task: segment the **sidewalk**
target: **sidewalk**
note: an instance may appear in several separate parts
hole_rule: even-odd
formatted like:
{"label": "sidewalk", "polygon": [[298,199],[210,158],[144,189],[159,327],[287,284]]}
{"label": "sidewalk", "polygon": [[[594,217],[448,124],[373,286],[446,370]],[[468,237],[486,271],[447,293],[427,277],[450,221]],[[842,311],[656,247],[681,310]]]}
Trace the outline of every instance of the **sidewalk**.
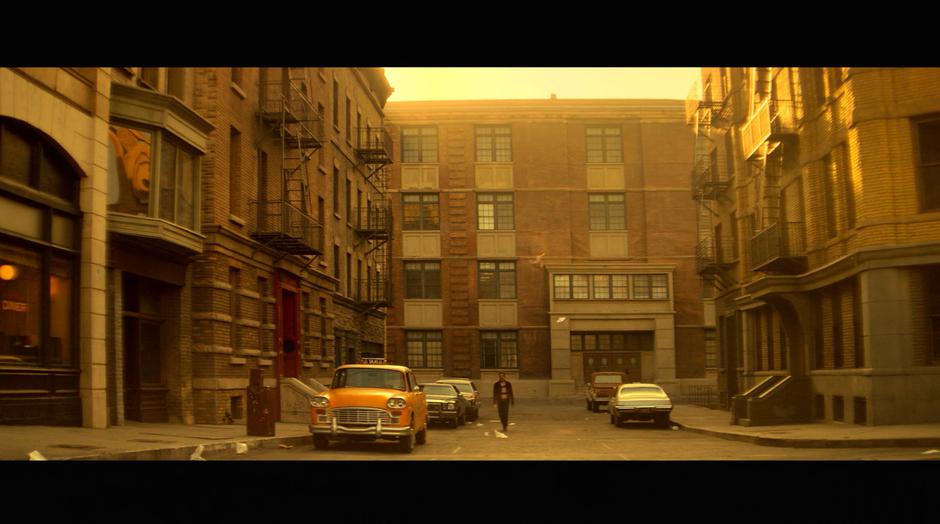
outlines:
{"label": "sidewalk", "polygon": [[[37,451],[48,460],[189,460],[199,445],[203,445],[202,457],[211,459],[213,455],[236,453],[238,443],[244,443],[248,450],[284,446],[312,446],[312,439],[306,424],[277,423],[275,437],[249,437],[243,424],[219,425],[193,425],[129,422],[125,425],[99,429],[75,427],[29,426],[0,426],[0,460],[28,460],[29,453]],[[671,419],[679,429],[762,445],[789,447],[922,447],[940,450],[940,423],[910,425],[870,426],[836,423],[823,423],[750,427],[731,425],[729,412],[697,406],[677,404],[674,408]],[[549,410],[552,403],[563,402],[583,403],[583,399],[566,399],[519,400],[523,402],[544,403]]]}
{"label": "sidewalk", "polygon": [[274,448],[281,445],[290,446],[312,445],[312,437],[306,424],[276,423],[275,437],[248,437],[245,424],[217,425],[192,425],[157,423],[142,423],[129,421],[125,425],[99,429],[78,427],[30,426],[0,426],[0,460],[28,460],[29,453],[37,451],[48,460],[190,460],[190,456],[202,445],[203,450],[200,456],[208,458],[215,454],[234,453],[238,443],[244,443],[249,451],[256,448]]}
{"label": "sidewalk", "polygon": [[867,426],[848,423],[821,422],[805,424],[748,427],[730,424],[731,412],[698,406],[676,404],[670,419],[683,430],[706,434],[722,438],[769,446],[816,448],[839,447],[927,447],[940,449],[940,423],[901,425]]}

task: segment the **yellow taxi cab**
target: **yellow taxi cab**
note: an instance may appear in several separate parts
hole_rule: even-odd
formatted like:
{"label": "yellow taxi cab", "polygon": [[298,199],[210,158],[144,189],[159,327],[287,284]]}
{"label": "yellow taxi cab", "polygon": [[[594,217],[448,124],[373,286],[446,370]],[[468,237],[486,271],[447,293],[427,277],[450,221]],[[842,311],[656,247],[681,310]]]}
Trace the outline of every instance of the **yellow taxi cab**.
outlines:
{"label": "yellow taxi cab", "polygon": [[359,364],[344,365],[336,369],[328,390],[311,399],[311,423],[309,427],[316,449],[326,449],[331,439],[347,438],[357,440],[389,440],[398,441],[400,450],[409,454],[416,444],[426,444],[428,421],[426,396],[419,388],[419,384],[411,370],[404,366],[383,364],[384,359],[368,359]]}

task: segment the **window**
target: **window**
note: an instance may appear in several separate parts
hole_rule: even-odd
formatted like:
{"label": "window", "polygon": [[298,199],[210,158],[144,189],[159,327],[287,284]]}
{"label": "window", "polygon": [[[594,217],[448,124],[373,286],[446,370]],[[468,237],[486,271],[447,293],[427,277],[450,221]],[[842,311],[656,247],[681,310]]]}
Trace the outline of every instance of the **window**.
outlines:
{"label": "window", "polygon": [[587,163],[622,163],[622,147],[621,130],[620,126],[586,126],[586,137]]}
{"label": "window", "polygon": [[707,328],[704,330],[705,348],[705,368],[718,368],[718,349],[717,334],[715,328]]}
{"label": "window", "polygon": [[332,181],[332,208],[334,214],[338,214],[339,207],[340,191],[339,181],[340,175],[338,167],[334,166],[333,170]]}
{"label": "window", "polygon": [[437,162],[437,128],[432,126],[424,126],[420,127],[402,127],[402,162],[409,163],[433,163]]}
{"label": "window", "polygon": [[[78,367],[78,301],[78,235],[80,231],[76,188],[80,175],[54,145],[47,143],[44,137],[26,125],[0,118],[0,218],[0,229],[15,233],[22,239],[15,241],[4,236],[0,242],[0,344],[0,364],[15,366],[19,365],[65,367]],[[65,199],[73,210],[69,212],[25,199],[26,195],[16,190],[19,184]]]}
{"label": "window", "polygon": [[[192,230],[197,228],[196,217],[195,196],[198,185],[197,155],[194,151],[168,134],[112,124],[109,129],[109,177],[108,210],[135,215],[154,216],[165,219]],[[152,190],[157,190],[159,202],[151,211]],[[153,151],[159,151],[159,156],[154,158]]]}
{"label": "window", "polygon": [[856,213],[855,190],[852,178],[851,160],[847,144],[843,144],[838,147],[841,151],[841,167],[840,172],[843,192],[845,197],[845,208],[847,227],[854,228],[856,224]]}
{"label": "window", "polygon": [[405,266],[405,298],[410,299],[441,299],[440,262],[407,262]]}
{"label": "window", "polygon": [[402,194],[403,209],[402,230],[439,230],[440,226],[439,221],[439,194],[421,193],[419,194]]}
{"label": "window", "polygon": [[406,339],[407,361],[408,367],[413,368],[439,368],[443,367],[442,360],[442,333],[439,331],[406,331]]}
{"label": "window", "polygon": [[588,299],[589,275],[554,275],[555,299]]}
{"label": "window", "polygon": [[347,178],[345,181],[345,214],[347,223],[352,221],[352,184],[351,180]]}
{"label": "window", "polygon": [[168,68],[167,75],[167,94],[168,94],[186,102],[185,91],[186,68],[174,67],[172,68]]}
{"label": "window", "polygon": [[517,336],[516,332],[487,332],[485,331],[481,333],[481,368],[486,369],[513,369],[518,367],[517,354]]}
{"label": "window", "polygon": [[511,137],[511,127],[507,125],[500,126],[476,126],[475,130],[476,144],[476,162],[509,162],[512,160]]}
{"label": "window", "polygon": [[320,353],[321,359],[326,359],[327,335],[327,305],[326,298],[319,298],[320,324]]}
{"label": "window", "polygon": [[667,275],[658,274],[660,275],[633,275],[634,299],[644,299],[661,300],[668,299],[668,282]]}
{"label": "window", "polygon": [[822,165],[823,169],[823,191],[825,200],[826,229],[828,238],[835,238],[837,234],[836,209],[836,200],[835,187],[837,187],[836,179],[838,175],[836,166],[834,164],[831,155],[827,153],[823,159]]}
{"label": "window", "polygon": [[333,276],[338,280],[341,274],[340,263],[341,265],[340,256],[340,249],[339,245],[334,244],[333,249],[333,261],[334,265],[333,270]]}
{"label": "window", "polygon": [[577,332],[571,334],[570,341],[572,351],[651,351],[653,347],[653,334],[649,332]]}
{"label": "window", "polygon": [[240,269],[229,267],[230,302],[230,312],[231,322],[229,326],[230,330],[230,346],[235,354],[239,353],[240,339],[238,328],[238,321],[240,317]]}
{"label": "window", "polygon": [[357,109],[356,120],[356,147],[360,148],[362,144],[362,116],[361,111]]}
{"label": "window", "polygon": [[930,120],[916,124],[919,155],[919,187],[921,195],[922,210],[940,210],[940,119]]}
{"label": "window", "polygon": [[622,230],[626,228],[625,223],[625,217],[624,194],[589,194],[589,226],[591,230]]}
{"label": "window", "polygon": [[516,298],[516,283],[515,262],[478,262],[479,299],[512,299]]}
{"label": "window", "polygon": [[351,98],[347,96],[346,98],[345,111],[345,124],[346,140],[350,142],[352,137],[351,134]]}
{"label": "window", "polygon": [[346,258],[346,296],[353,296],[352,279],[353,275],[352,266],[352,259],[351,254],[347,253]]}
{"label": "window", "polygon": [[144,83],[148,87],[155,90],[159,89],[159,84],[160,68],[156,67],[145,67],[140,69],[140,78]]}
{"label": "window", "polygon": [[339,127],[339,83],[334,79],[333,83],[332,104],[332,118],[333,126],[338,129]]}
{"label": "window", "polygon": [[940,363],[940,266],[932,266],[927,269],[926,274],[928,282],[927,287],[929,294],[927,300],[929,339],[930,360],[934,363]]}
{"label": "window", "polygon": [[628,299],[628,275],[592,275],[593,293],[592,299]]}
{"label": "window", "polygon": [[241,215],[241,133],[233,127],[230,130],[229,157],[229,183],[230,187],[229,196],[229,213],[237,216]]}
{"label": "window", "polygon": [[477,226],[479,230],[510,230],[514,229],[514,218],[513,193],[482,193],[477,195]]}

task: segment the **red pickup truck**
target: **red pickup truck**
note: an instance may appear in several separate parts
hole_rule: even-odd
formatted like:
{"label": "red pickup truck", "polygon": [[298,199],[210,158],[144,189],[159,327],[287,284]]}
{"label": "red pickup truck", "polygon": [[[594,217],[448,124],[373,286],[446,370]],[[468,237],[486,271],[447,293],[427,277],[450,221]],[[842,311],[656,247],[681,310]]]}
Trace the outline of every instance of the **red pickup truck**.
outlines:
{"label": "red pickup truck", "polygon": [[587,409],[594,412],[598,412],[601,405],[607,404],[609,400],[618,386],[626,381],[626,377],[623,373],[617,372],[605,372],[594,372],[591,377],[591,381],[587,385]]}

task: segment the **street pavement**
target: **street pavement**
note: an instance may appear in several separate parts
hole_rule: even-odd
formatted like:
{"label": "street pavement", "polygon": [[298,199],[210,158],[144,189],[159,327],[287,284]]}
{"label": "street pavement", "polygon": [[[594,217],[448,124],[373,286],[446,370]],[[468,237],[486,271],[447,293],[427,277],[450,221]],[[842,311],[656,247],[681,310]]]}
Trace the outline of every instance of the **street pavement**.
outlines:
{"label": "street pavement", "polygon": [[[184,461],[236,455],[260,449],[286,449],[313,445],[306,424],[277,423],[274,437],[247,436],[245,424],[213,425],[194,425],[128,422],[124,425],[100,429],[76,427],[28,426],[0,426],[0,459],[20,461],[41,459],[52,460],[97,460],[122,461],[153,460]],[[799,448],[878,448],[919,447],[931,458],[940,458],[940,423],[907,425],[873,426],[823,422],[808,424],[749,427],[731,425],[729,411],[679,404],[674,407],[671,419],[678,430],[697,433],[760,445]],[[583,405],[583,398],[519,400],[516,406],[551,409],[553,405]]]}

